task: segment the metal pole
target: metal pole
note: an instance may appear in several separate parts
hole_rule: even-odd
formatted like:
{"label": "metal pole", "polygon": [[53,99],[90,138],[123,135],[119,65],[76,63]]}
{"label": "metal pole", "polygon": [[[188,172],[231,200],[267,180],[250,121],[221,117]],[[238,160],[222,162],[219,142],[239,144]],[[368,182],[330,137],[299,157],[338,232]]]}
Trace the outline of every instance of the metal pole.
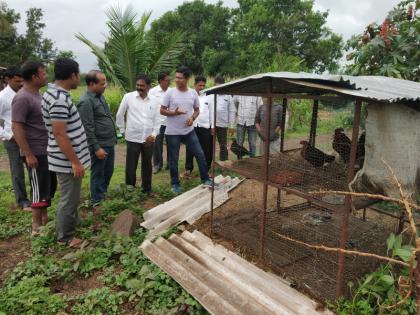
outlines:
{"label": "metal pole", "polygon": [[310,136],[309,141],[310,145],[315,146],[316,130],[317,126],[318,110],[319,104],[319,100],[314,100],[313,107],[311,122]]}
{"label": "metal pole", "polygon": [[[266,106],[265,104],[265,109],[264,122],[265,120],[264,137],[265,141],[264,144],[263,167],[264,167],[263,172],[264,176],[263,193],[263,203],[261,211],[260,228],[260,246],[259,257],[261,261],[264,261],[264,248],[265,228],[265,224],[267,205],[268,183],[269,163],[270,135],[271,115],[272,101],[272,97],[269,97]],[[270,93],[272,90],[272,79],[270,85]]]}
{"label": "metal pole", "polygon": [[[361,101],[356,99],[355,106],[354,119],[352,135],[352,142],[349,165],[348,164],[347,182],[350,183],[354,176],[354,167],[356,159],[357,144],[358,138],[360,120],[361,112]],[[345,245],[348,239],[348,231],[349,217],[351,210],[352,197],[348,195],[345,199],[345,206],[342,211],[339,248],[345,249]],[[342,294],[343,286],[344,282],[345,260],[345,255],[341,251],[338,255],[338,265],[336,281],[336,298],[339,298]]]}
{"label": "metal pole", "polygon": [[216,149],[216,126],[217,106],[217,94],[214,94],[214,110],[213,129],[214,131],[213,136],[213,140],[212,147],[213,145],[212,152],[212,177],[211,198],[211,205],[210,226],[210,237],[213,238],[213,229],[214,199],[214,191],[215,181],[214,183],[215,177],[215,169]]}

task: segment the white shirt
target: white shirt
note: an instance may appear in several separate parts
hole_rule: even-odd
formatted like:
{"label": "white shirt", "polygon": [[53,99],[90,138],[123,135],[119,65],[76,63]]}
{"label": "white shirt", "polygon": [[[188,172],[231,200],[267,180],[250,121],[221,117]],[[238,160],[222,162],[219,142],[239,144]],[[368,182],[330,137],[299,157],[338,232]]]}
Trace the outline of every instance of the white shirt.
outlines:
{"label": "white shirt", "polygon": [[13,136],[11,120],[11,104],[14,97],[16,93],[10,86],[6,86],[0,93],[0,118],[4,123],[3,127],[0,126],[0,140],[10,140]]}
{"label": "white shirt", "polygon": [[[138,143],[144,143],[147,137],[151,136],[155,136],[159,133],[160,125],[160,115],[159,117],[160,106],[156,98],[148,95],[145,99],[141,98],[137,90],[124,95],[118,110],[116,117],[116,124],[120,131],[120,132],[125,134],[125,140]],[[126,123],[124,118],[127,112]]]}
{"label": "white shirt", "polygon": [[204,95],[200,95],[199,98],[200,104],[200,108],[199,106],[200,113],[194,122],[194,127],[198,127],[210,129],[212,125],[212,121],[210,121],[210,117],[209,104],[210,106],[209,98],[215,96],[209,95],[210,96]]}
{"label": "white shirt", "polygon": [[233,96],[234,103],[238,103],[237,124],[245,126],[255,126],[255,118],[257,110],[260,105],[263,105],[263,101],[261,97],[249,96]]}
{"label": "white shirt", "polygon": [[[217,109],[216,122],[216,126],[226,128],[226,127],[233,128],[235,127],[235,117],[236,109],[233,100],[232,96],[228,95],[217,95]],[[214,95],[209,95],[208,99],[210,104],[210,119],[213,124],[214,120]]]}
{"label": "white shirt", "polygon": [[[158,85],[150,89],[148,95],[155,97],[158,101],[159,105],[162,105],[162,102],[163,98],[167,92],[171,89],[170,87],[165,91],[164,92],[159,84]],[[166,121],[167,117],[163,115],[160,114],[160,112],[159,111],[160,122],[160,124],[166,126]]]}

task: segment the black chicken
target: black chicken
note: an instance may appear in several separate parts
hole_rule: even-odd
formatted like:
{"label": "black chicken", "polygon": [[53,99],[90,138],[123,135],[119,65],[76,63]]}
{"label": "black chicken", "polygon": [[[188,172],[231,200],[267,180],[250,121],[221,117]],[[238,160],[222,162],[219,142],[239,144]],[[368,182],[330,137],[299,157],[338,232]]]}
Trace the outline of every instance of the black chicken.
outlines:
{"label": "black chicken", "polygon": [[236,139],[233,139],[232,142],[230,149],[234,154],[238,156],[238,160],[239,159],[246,155],[250,155],[250,153],[245,147],[241,146],[237,143]]}
{"label": "black chicken", "polygon": [[343,128],[337,128],[334,133],[332,145],[333,149],[338,153],[344,162],[344,163],[348,163],[350,159],[351,145],[351,140],[345,135],[344,130]]}
{"label": "black chicken", "polygon": [[303,140],[299,142],[302,145],[301,154],[302,157],[311,164],[316,167],[321,167],[326,163],[330,163],[334,161],[335,160],[335,156],[331,155],[329,155],[314,147],[310,145],[308,141]]}

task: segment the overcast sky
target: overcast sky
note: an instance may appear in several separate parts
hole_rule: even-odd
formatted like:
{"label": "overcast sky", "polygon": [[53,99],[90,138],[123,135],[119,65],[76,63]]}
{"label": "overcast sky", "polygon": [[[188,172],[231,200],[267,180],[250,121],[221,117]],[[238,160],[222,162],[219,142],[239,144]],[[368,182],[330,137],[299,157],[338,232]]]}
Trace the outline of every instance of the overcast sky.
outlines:
{"label": "overcast sky", "polygon": [[[96,59],[87,47],[75,38],[74,34],[80,32],[95,43],[103,43],[106,31],[106,17],[104,11],[111,6],[116,5],[125,6],[131,3],[139,14],[148,11],[152,11],[152,20],[158,18],[167,11],[173,10],[185,0],[155,0],[151,1],[115,0],[5,0],[9,7],[14,9],[21,14],[22,18],[18,29],[20,33],[24,32],[25,11],[32,6],[39,7],[43,10],[46,27],[44,31],[45,36],[52,39],[60,50],[72,50],[75,54],[83,72],[96,68]],[[361,33],[365,26],[372,22],[382,22],[388,11],[400,1],[398,0],[315,0],[315,10],[329,11],[327,24],[333,31],[342,35],[346,41],[351,35]],[[227,0],[222,2],[227,6],[233,7],[237,5],[236,0]],[[205,3],[216,3],[218,0],[206,0]]]}

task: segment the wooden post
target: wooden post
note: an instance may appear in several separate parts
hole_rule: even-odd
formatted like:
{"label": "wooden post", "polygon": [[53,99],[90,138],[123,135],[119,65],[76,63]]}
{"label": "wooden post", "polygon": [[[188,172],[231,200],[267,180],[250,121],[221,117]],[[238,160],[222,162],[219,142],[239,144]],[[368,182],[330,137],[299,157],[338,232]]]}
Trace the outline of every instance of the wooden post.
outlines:
{"label": "wooden post", "polygon": [[316,131],[317,127],[318,111],[319,104],[319,100],[315,99],[313,104],[313,108],[311,122],[310,136],[309,140],[309,144],[315,147]]}
{"label": "wooden post", "polygon": [[283,105],[282,114],[281,129],[280,148],[280,152],[283,152],[284,150],[285,133],[286,119],[288,102],[287,98],[283,98]]}
{"label": "wooden post", "polygon": [[[264,181],[263,188],[263,202],[261,211],[260,226],[260,239],[259,258],[263,263],[264,259],[264,252],[265,224],[267,205],[268,184],[267,184],[269,176],[269,170],[270,140],[269,142],[270,136],[271,114],[272,102],[272,97],[270,96],[266,105],[265,106],[265,113],[264,118],[265,124],[264,133],[265,143],[264,141],[263,168]],[[270,81],[270,94],[272,91],[272,78]]]}
{"label": "wooden post", "polygon": [[[350,156],[350,160],[348,165],[347,182],[349,183],[353,180],[354,174],[354,167],[356,159],[357,144],[361,112],[361,101],[357,100],[355,104],[354,120],[353,124],[352,139],[352,143]],[[345,199],[345,206],[342,211],[341,216],[340,236],[339,247],[345,250],[345,246],[348,239],[348,230],[349,218],[351,210],[352,199],[350,195],[347,195]],[[342,294],[344,283],[345,259],[344,253],[340,252],[338,255],[338,266],[336,280],[336,298],[339,298]]]}
{"label": "wooden post", "polygon": [[214,132],[212,136],[213,137],[212,160],[212,177],[211,198],[211,203],[210,224],[210,237],[213,238],[213,230],[214,200],[214,191],[215,185],[214,181],[215,177],[215,173],[216,145],[216,126],[217,106],[217,94],[214,94],[214,111],[213,128]]}

